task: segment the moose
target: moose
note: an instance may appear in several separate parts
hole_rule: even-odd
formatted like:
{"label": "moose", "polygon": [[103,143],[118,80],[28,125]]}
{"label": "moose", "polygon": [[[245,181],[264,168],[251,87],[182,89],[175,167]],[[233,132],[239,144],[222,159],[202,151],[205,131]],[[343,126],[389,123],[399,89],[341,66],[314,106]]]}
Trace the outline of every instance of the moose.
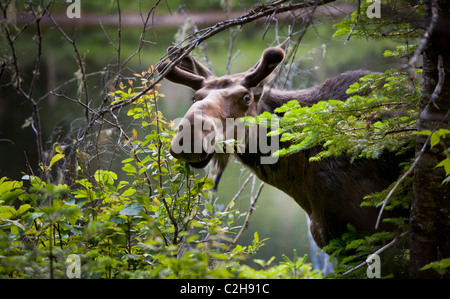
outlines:
{"label": "moose", "polygon": [[[248,116],[256,116],[266,111],[273,113],[276,108],[292,100],[297,100],[301,105],[310,106],[320,101],[326,101],[331,99],[345,101],[350,95],[345,92],[351,84],[358,82],[361,77],[371,72],[363,70],[349,71],[338,75],[316,86],[306,89],[287,91],[268,87],[268,83],[274,79],[277,70],[285,57],[288,40],[277,46],[265,49],[260,60],[246,72],[218,77],[211,71],[190,55],[186,56],[166,74],[166,79],[192,88],[195,92],[192,105],[185,114],[171,145],[171,154],[176,158],[185,161],[194,168],[204,168],[213,158],[221,171],[225,168],[230,154],[206,149],[205,140],[213,131],[216,135],[210,143],[218,142],[219,136],[225,136],[225,131],[233,128],[226,127],[226,119],[238,119]],[[267,153],[243,151],[236,151],[234,156],[243,164],[250,169],[263,181],[281,190],[294,199],[309,216],[311,233],[318,246],[322,248],[328,244],[330,240],[340,237],[346,230],[349,223],[360,232],[369,234],[375,232],[375,223],[380,209],[373,207],[361,207],[361,202],[366,195],[386,189],[389,185],[397,179],[400,172],[399,163],[394,155],[386,154],[378,159],[357,159],[353,161],[348,156],[330,157],[318,162],[310,162],[309,158],[321,151],[319,146],[280,158],[274,163],[261,163],[261,157]],[[193,127],[195,122],[203,124],[220,120],[223,126],[207,125]],[[194,140],[201,140],[200,149],[194,150],[194,146],[185,144]],[[164,69],[170,62],[170,57],[160,65],[159,71]],[[186,126],[191,126],[189,138],[180,132],[186,130]],[[377,230],[390,229],[387,224],[382,223]],[[175,149],[179,144],[184,145],[183,150]]]}

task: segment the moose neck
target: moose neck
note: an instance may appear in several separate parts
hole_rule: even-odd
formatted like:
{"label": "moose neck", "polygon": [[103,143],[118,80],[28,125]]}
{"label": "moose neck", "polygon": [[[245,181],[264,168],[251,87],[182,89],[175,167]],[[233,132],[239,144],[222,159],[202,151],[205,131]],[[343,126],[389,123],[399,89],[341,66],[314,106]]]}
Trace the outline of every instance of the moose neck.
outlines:
{"label": "moose neck", "polygon": [[257,113],[260,114],[266,111],[273,113],[275,109],[292,100],[298,100],[302,106],[310,106],[317,102],[317,100],[313,98],[314,88],[305,89],[292,91],[275,89],[269,88],[265,88],[263,94],[262,94],[258,104],[258,109]]}
{"label": "moose neck", "polygon": [[[305,194],[304,190],[311,182],[305,178],[307,175],[312,177],[310,172],[315,170],[311,168],[309,162],[310,150],[305,150],[290,157],[280,158],[273,164],[261,164],[261,157],[269,155],[272,153],[264,154],[260,152],[254,153],[242,153],[237,155],[238,159],[245,165],[254,171],[259,178],[283,191],[294,198],[307,213],[311,212],[310,204],[304,196]],[[316,103],[318,99],[317,95],[318,91],[318,87],[291,91],[265,87],[263,92],[258,102],[256,114],[260,114],[266,111],[274,114],[275,109],[292,100],[297,100],[303,106],[311,106]],[[291,177],[295,177],[298,184],[291,184]],[[281,148],[285,145],[280,144]]]}
{"label": "moose neck", "polygon": [[349,71],[333,77],[318,85],[307,89],[295,90],[291,91],[275,89],[265,87],[258,104],[258,112],[259,114],[265,111],[273,113],[273,110],[294,99],[299,101],[300,105],[305,106],[310,106],[321,101],[327,101],[331,99],[344,101],[351,95],[346,93],[346,91],[353,83],[358,82],[359,78],[372,72],[365,70],[356,70],[354,71]]}

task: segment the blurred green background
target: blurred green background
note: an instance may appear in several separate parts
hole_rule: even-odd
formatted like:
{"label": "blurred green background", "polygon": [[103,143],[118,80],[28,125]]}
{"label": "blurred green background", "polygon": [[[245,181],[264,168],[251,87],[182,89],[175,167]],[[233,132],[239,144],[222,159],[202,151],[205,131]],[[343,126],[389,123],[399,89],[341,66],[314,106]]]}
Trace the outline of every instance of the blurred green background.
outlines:
{"label": "blurred green background", "polygon": [[[366,69],[381,71],[394,66],[397,62],[383,58],[383,50],[395,48],[395,41],[351,40],[344,45],[345,37],[333,39],[333,24],[347,17],[354,7],[356,1],[338,1],[330,8],[332,12],[323,12],[317,15],[302,40],[295,57],[297,67],[288,88],[307,88],[343,71],[354,69]],[[60,96],[48,93],[54,88],[63,85],[59,93],[76,97],[78,87],[75,73],[78,69],[73,48],[50,22],[42,20],[43,45],[39,84],[32,95],[39,100],[46,149],[51,149],[54,142],[70,142],[84,125],[84,112],[80,106]],[[117,1],[93,1],[81,0],[81,19],[68,19],[65,15],[68,4],[64,1],[57,1],[52,10],[60,26],[75,42],[85,61],[86,73],[91,74],[88,79],[92,107],[98,107],[104,97],[106,86],[117,68],[118,24]],[[158,62],[169,46],[192,29],[186,21],[186,16],[191,16],[201,29],[211,24],[202,24],[202,17],[218,16],[218,21],[225,19],[227,12],[231,16],[245,14],[256,2],[248,0],[221,0],[199,1],[169,0],[159,3],[145,33],[145,42],[141,50],[124,67],[124,75],[142,72]],[[261,238],[269,238],[254,258],[269,260],[274,255],[279,262],[283,253],[290,257],[294,248],[300,256],[311,253],[305,213],[291,198],[271,186],[266,185],[259,199],[248,228],[239,243],[244,246],[250,245],[256,230]],[[282,41],[292,31],[292,42],[302,33],[304,17],[293,21],[288,15],[276,22],[264,20],[225,31],[207,40],[204,45],[209,59],[205,59],[205,50],[197,48],[194,53],[198,59],[212,66],[216,75],[226,74],[228,54],[230,50],[230,33],[233,37],[231,73],[245,71],[257,62],[263,50]],[[0,143],[0,177],[6,176],[12,179],[20,179],[23,173],[27,171],[26,160],[34,167],[37,163],[35,137],[31,127],[25,124],[31,115],[30,105],[11,88],[5,85],[12,79],[4,75],[0,81],[0,140],[7,140]],[[121,37],[121,62],[137,51],[142,31],[142,21],[157,1],[121,0],[120,7],[122,20]],[[161,100],[160,108],[168,120],[183,116],[190,104],[191,90],[164,80],[161,88],[166,97]],[[24,83],[31,78],[37,51],[34,28],[24,31],[16,43],[17,54]],[[220,203],[226,205],[233,197],[250,173],[234,160],[228,166],[222,178],[218,194]],[[250,202],[250,182],[236,205],[243,212],[247,212]],[[25,10],[21,1],[16,6],[16,21],[18,27],[22,26]],[[8,60],[8,45],[2,36],[0,43],[0,55]],[[129,130],[136,126],[124,115],[122,122],[130,122]],[[120,166],[121,159],[117,158],[117,170]]]}

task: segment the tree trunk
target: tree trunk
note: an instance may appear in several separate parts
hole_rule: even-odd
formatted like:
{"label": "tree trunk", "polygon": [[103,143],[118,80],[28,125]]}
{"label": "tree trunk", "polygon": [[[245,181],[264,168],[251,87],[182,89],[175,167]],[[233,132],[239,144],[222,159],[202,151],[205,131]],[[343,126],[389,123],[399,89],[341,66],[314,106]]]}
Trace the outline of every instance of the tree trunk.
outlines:
{"label": "tree trunk", "polygon": [[[443,153],[450,145],[450,140],[449,136],[431,149],[429,142],[424,148],[428,136],[418,135],[416,145],[416,154],[425,148],[414,170],[414,184],[410,223],[411,235],[411,249],[410,253],[411,261],[411,273],[413,278],[439,278],[443,277],[450,278],[450,272],[440,276],[435,270],[420,271],[420,269],[431,262],[450,257],[450,183],[442,184],[446,174],[442,167],[435,168],[437,164],[446,158]],[[427,0],[425,6],[427,28],[432,29],[431,34],[423,52],[423,75],[422,96],[420,105],[421,111],[418,123],[418,131],[428,130],[432,132],[439,128],[450,129],[450,78],[450,17],[450,0]],[[434,92],[435,101],[431,101]],[[440,68],[439,61],[442,57]]]}

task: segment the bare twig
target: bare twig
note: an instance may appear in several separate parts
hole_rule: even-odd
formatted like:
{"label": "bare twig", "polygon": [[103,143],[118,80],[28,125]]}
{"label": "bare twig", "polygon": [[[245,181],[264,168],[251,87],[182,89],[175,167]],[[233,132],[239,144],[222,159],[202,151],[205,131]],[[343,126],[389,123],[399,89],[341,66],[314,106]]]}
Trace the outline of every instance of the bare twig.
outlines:
{"label": "bare twig", "polygon": [[[390,242],[376,251],[374,254],[378,255],[380,254],[397,243],[399,240],[410,233],[409,229],[408,231],[404,232],[397,236]],[[345,276],[353,272],[366,265],[368,265],[368,261],[367,260],[365,261],[354,268],[342,274],[341,277]]]}
{"label": "bare twig", "polygon": [[[159,77],[153,71],[150,75],[153,79],[151,84],[129,99],[121,101],[100,110],[90,118],[85,128],[77,140],[68,156],[69,161],[74,154],[76,149],[85,139],[87,134],[95,123],[106,113],[111,113],[134,102],[155,87],[170,71],[176,65],[202,42],[223,31],[235,26],[245,25],[263,17],[284,12],[318,6],[333,2],[333,0],[310,1],[299,3],[282,5],[286,0],[266,3],[259,6],[258,10],[253,10],[242,16],[235,19],[227,20],[218,23],[214,25],[201,30],[189,36],[178,44],[179,47],[174,47],[171,52],[163,56],[158,64],[154,66],[157,68],[162,64],[163,60],[170,56],[172,60],[165,67],[159,70]],[[189,41],[188,45],[182,46],[186,41]]]}
{"label": "bare twig", "polygon": [[147,30],[147,26],[150,20],[150,17],[154,15],[156,8],[162,0],[158,0],[153,6],[147,14],[145,21],[143,17],[142,16],[143,24],[143,29],[140,36],[139,44],[138,49],[127,58],[124,60],[123,65],[125,65],[135,56],[140,53],[141,50],[143,46],[146,41],[145,38],[145,34]]}
{"label": "bare twig", "polygon": [[428,43],[432,33],[433,32],[438,20],[438,11],[437,4],[436,0],[432,0],[432,4],[431,8],[432,12],[432,17],[429,25],[420,42],[418,47],[414,53],[408,64],[409,72],[411,80],[414,76],[414,70],[416,66],[418,59],[420,55],[423,51],[425,47]]}
{"label": "bare twig", "polygon": [[118,76],[116,80],[116,85],[115,83],[116,87],[119,81],[120,81],[120,77],[122,72],[121,55],[122,33],[122,17],[120,5],[120,0],[117,0],[118,20],[118,26],[117,30],[118,36],[117,55],[117,72]]}
{"label": "bare twig", "polygon": [[405,178],[412,173],[413,169],[414,169],[421,158],[431,137],[431,133],[427,139],[422,148],[416,157],[415,160],[411,166],[402,176],[396,183],[392,189],[390,191],[384,200],[383,200],[381,208],[375,225],[375,229],[378,229],[379,225],[380,224],[383,212],[388,201],[391,197],[394,192]]}
{"label": "bare twig", "polygon": [[[25,98],[32,106],[32,121],[31,126],[36,136],[36,140],[39,162],[42,166],[44,163],[44,149],[42,137],[42,131],[38,103],[32,96],[35,84],[39,76],[39,71],[42,53],[42,38],[40,22],[45,11],[41,13],[37,13],[31,5],[32,14],[34,18],[30,23],[26,24],[16,36],[12,36],[8,25],[4,26],[7,42],[11,50],[12,62],[14,73],[12,84],[19,94]],[[23,88],[18,58],[16,53],[15,42],[18,37],[23,31],[27,27],[34,22],[36,23],[37,51],[35,66],[28,93]],[[4,6],[0,2],[0,8],[3,13],[3,17],[6,21],[8,17],[7,11],[9,3]],[[47,178],[44,170],[42,174],[44,180]],[[46,10],[52,3],[51,1],[46,7]],[[4,68],[2,67],[2,73]]]}
{"label": "bare twig", "polygon": [[[56,87],[49,91],[38,99],[37,101],[38,103],[40,102],[49,96],[57,93],[57,91],[71,83],[76,81],[80,79],[77,78],[75,77],[73,78],[68,80]],[[86,78],[91,77],[89,76],[101,75],[105,73],[105,71],[101,70],[102,71],[98,71],[86,74]],[[87,109],[88,107],[89,106],[85,106],[85,104],[77,100],[71,99],[73,101],[81,105]]]}
{"label": "bare twig", "polygon": [[[200,35],[199,34],[199,30],[197,26],[194,22],[184,10],[183,7],[180,7],[179,10],[182,15],[186,18],[186,22],[190,22],[189,23],[192,27],[194,31],[194,35],[195,35],[197,39]],[[203,58],[205,63],[210,70],[213,71],[212,65],[208,55],[206,44],[202,43],[204,44],[200,44],[199,46],[203,54]]]}
{"label": "bare twig", "polygon": [[362,0],[358,0],[357,15],[355,21],[351,30],[344,43],[345,45],[349,41],[352,35],[358,24],[359,19],[360,15],[361,1]]}
{"label": "bare twig", "polygon": [[225,212],[229,212],[232,207],[238,198],[239,198],[243,191],[246,186],[252,177],[254,177],[254,175],[253,173],[248,176],[248,177],[244,182],[238,191],[230,202],[227,207],[224,211]]}
{"label": "bare twig", "polygon": [[[82,86],[83,86],[85,97],[85,104],[88,108],[89,106],[89,95],[88,91],[87,80],[84,63],[80,53],[74,39],[71,39],[58,24],[50,12],[49,12],[47,7],[46,6],[45,10],[48,14],[49,17],[55,26],[60,32],[63,36],[72,46],[76,55],[77,61],[81,75]],[[89,110],[85,108],[85,114],[86,122],[89,123]]]}
{"label": "bare twig", "polygon": [[[240,196],[245,188],[249,182],[252,177],[253,179],[255,175],[252,173],[251,173],[244,182],[241,186],[240,188],[233,198],[229,203],[227,207],[224,211],[223,213],[226,213],[230,211],[236,201]],[[204,242],[208,241],[211,235],[210,233],[209,234],[208,232],[203,240]]]}
{"label": "bare twig", "polygon": [[[382,206],[380,211],[376,222],[375,229],[378,229],[381,219],[383,212],[388,201],[394,192],[405,178],[412,173],[413,170],[416,166],[426,149],[426,147],[430,141],[432,135],[435,131],[439,129],[440,125],[446,120],[450,112],[450,109],[446,114],[440,121],[433,130],[428,136],[425,142],[410,168],[404,173],[400,179],[399,179],[383,201]],[[439,77],[438,82],[432,94],[428,103],[424,109],[422,113],[428,111],[428,107],[432,104],[439,109],[435,103],[435,99],[437,99],[440,93],[442,87],[444,83],[445,73],[443,63],[443,59],[440,54],[438,57],[438,69]]]}
{"label": "bare twig", "polygon": [[[229,43],[227,59],[226,68],[226,73],[227,75],[230,74],[231,67],[233,58],[232,51],[233,53],[234,42],[236,35],[233,31],[233,30],[230,26],[229,31]],[[228,1],[224,1],[224,7],[227,20],[229,17],[229,3]]]}
{"label": "bare twig", "polygon": [[234,239],[230,244],[228,247],[230,249],[234,247],[244,232],[248,227],[249,222],[252,214],[256,207],[256,204],[261,192],[264,185],[264,182],[261,183],[258,189],[254,195],[254,188],[256,180],[256,176],[253,176],[253,183],[252,187],[251,198],[250,196],[251,202],[244,223],[241,228],[239,232]]}
{"label": "bare twig", "polygon": [[[309,14],[307,17],[305,26],[303,27],[301,32],[296,42],[293,47],[293,49],[286,60],[287,61],[291,60],[290,61],[289,66],[287,73],[285,77],[286,78],[284,83],[283,88],[285,88],[289,78],[291,77],[290,74],[294,65],[294,62],[297,51],[301,42],[301,41],[306,33],[307,29],[308,29],[312,22],[312,18]],[[314,9],[315,12],[316,7],[316,5],[313,9]],[[278,69],[280,70],[283,68],[281,67]]]}

